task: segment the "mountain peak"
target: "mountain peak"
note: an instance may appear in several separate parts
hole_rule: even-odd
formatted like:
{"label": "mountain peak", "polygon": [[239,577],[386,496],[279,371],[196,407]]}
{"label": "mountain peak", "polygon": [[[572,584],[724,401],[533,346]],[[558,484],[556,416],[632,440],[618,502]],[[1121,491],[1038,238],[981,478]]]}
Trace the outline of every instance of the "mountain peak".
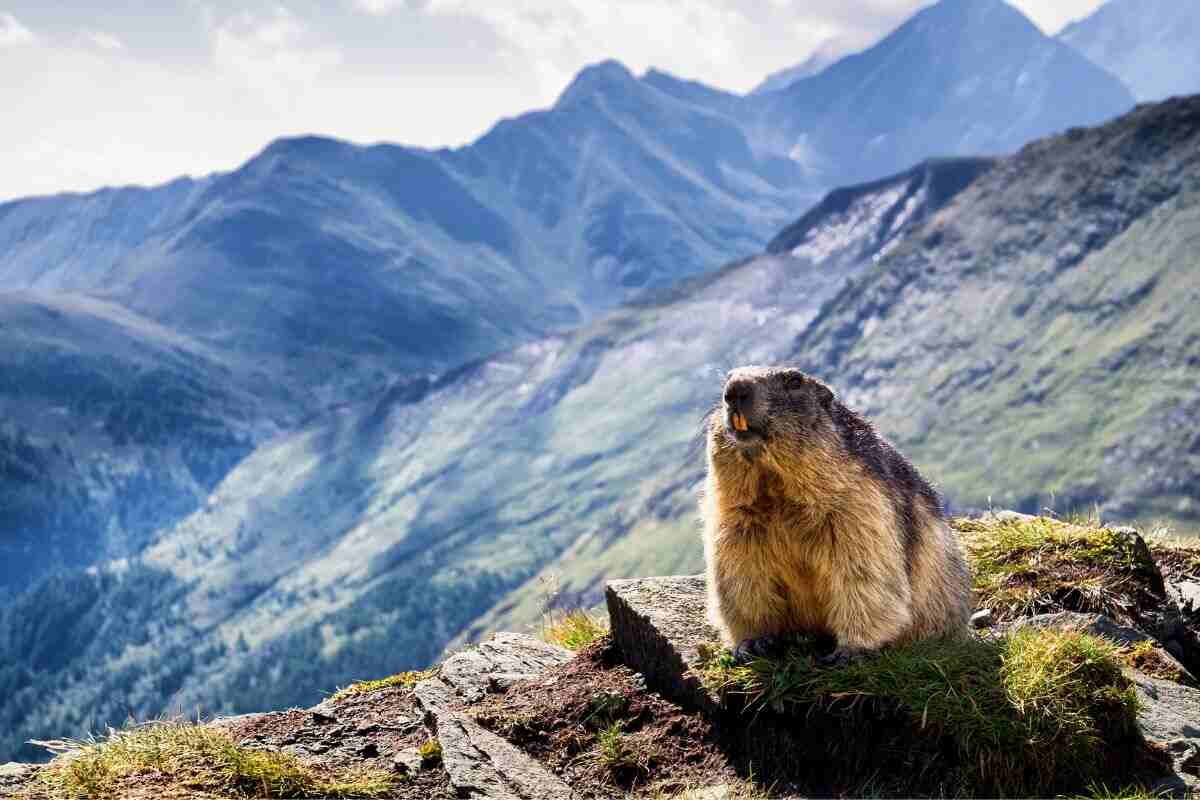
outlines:
{"label": "mountain peak", "polygon": [[608,59],[585,67],[578,73],[560,95],[555,106],[562,106],[596,94],[621,90],[635,83],[637,79],[625,65],[614,59]]}
{"label": "mountain peak", "polygon": [[942,24],[949,24],[961,28],[978,28],[986,24],[990,32],[996,33],[995,25],[1005,25],[1004,32],[1010,33],[1016,30],[1041,36],[1045,35],[1027,16],[1004,0],[941,0],[935,4],[924,9],[916,14],[909,22],[930,21]]}

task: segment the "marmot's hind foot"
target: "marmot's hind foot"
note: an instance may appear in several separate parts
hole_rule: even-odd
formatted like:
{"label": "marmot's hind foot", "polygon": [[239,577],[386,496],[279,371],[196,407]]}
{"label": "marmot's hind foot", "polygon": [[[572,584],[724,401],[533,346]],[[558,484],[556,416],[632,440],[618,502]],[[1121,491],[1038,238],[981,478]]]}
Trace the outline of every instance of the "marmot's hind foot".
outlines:
{"label": "marmot's hind foot", "polygon": [[745,664],[757,658],[768,658],[782,654],[784,643],[781,637],[773,635],[768,635],[755,638],[742,640],[733,650],[733,657],[736,663]]}

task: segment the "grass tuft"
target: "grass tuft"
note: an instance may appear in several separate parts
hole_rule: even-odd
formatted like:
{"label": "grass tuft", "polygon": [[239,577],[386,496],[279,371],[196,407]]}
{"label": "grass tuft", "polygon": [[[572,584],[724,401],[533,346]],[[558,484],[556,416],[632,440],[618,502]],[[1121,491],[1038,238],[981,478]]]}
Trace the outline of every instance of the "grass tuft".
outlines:
{"label": "grass tuft", "polygon": [[335,702],[352,696],[370,693],[393,687],[410,688],[420,681],[430,677],[434,674],[434,670],[425,670],[423,671],[406,671],[382,679],[357,682],[336,691],[332,698]]}
{"label": "grass tuft", "polygon": [[439,740],[435,738],[430,738],[418,748],[418,752],[424,764],[431,765],[441,764],[443,754],[442,747]]}
{"label": "grass tuft", "polygon": [[207,725],[182,721],[158,721],[120,730],[111,729],[101,740],[56,743],[60,755],[38,772],[38,782],[49,798],[104,800],[125,796],[129,781],[152,781],[157,787],[165,783],[178,788],[240,798],[372,798],[386,795],[394,788],[395,780],[388,772],[367,770],[332,774],[319,770],[283,753],[239,747],[225,731]]}
{"label": "grass tuft", "polygon": [[603,619],[580,609],[565,612],[556,617],[552,612],[547,614],[543,624],[542,636],[545,641],[573,651],[577,651],[608,633],[608,627]]}
{"label": "grass tuft", "polygon": [[617,720],[598,732],[595,760],[612,774],[633,773],[648,773],[647,757],[640,749],[630,745],[627,734],[623,730],[623,721]]}
{"label": "grass tuft", "polygon": [[886,650],[874,657],[836,670],[815,665],[813,641],[801,641],[782,658],[736,665],[728,651],[712,652],[698,672],[705,685],[727,698],[737,694],[749,708],[782,711],[813,708],[847,719],[860,719],[859,711],[870,704],[882,718],[892,713],[907,721],[900,727],[898,750],[928,749],[928,763],[936,763],[948,749],[960,784],[973,793],[1030,794],[1063,784],[1079,786],[1097,778],[1117,743],[1126,748],[1136,732],[1137,697],[1132,681],[1125,675],[1119,648],[1106,640],[1077,631],[1024,629],[999,639],[928,640]]}
{"label": "grass tuft", "polygon": [[1007,621],[1022,616],[1059,610],[1103,613],[1126,622],[1136,613],[1136,599],[1145,591],[1159,592],[1161,579],[1145,542],[1127,532],[1080,522],[1063,521],[1047,517],[1023,517],[1015,516],[953,519],[951,525],[960,533],[973,568],[977,605],[991,610],[996,621]]}

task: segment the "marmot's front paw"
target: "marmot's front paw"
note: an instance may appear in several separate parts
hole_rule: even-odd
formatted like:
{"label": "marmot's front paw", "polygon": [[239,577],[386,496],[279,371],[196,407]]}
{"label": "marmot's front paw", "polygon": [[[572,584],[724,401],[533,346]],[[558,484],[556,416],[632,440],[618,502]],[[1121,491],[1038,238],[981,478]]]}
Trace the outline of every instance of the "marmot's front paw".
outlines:
{"label": "marmot's front paw", "polygon": [[736,663],[744,664],[757,658],[767,658],[779,654],[782,650],[782,640],[776,635],[766,635],[760,637],[742,640],[733,650],[733,657]]}
{"label": "marmot's front paw", "polygon": [[815,661],[817,666],[826,667],[843,667],[855,662],[869,658],[876,654],[872,651],[850,648],[839,647],[826,655],[817,657]]}

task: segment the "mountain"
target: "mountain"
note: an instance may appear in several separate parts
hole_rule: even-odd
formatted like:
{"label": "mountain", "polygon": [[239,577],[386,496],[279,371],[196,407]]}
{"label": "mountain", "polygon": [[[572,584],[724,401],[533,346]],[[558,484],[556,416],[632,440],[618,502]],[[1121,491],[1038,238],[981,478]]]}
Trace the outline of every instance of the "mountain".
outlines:
{"label": "mountain", "polygon": [[1128,86],[1139,101],[1157,101],[1173,96],[1200,92],[1200,7],[1195,2],[1173,2],[1169,0],[1110,0],[1089,16],[1069,25],[1057,37],[1117,76]]}
{"label": "mountain", "polygon": [[81,295],[20,291],[0,293],[0,420],[0,482],[5,500],[0,509],[0,584],[11,590],[25,586],[48,569],[120,558],[136,553],[150,541],[153,532],[192,510],[229,469],[252,450],[255,442],[275,432],[265,419],[288,419],[284,399],[239,388],[253,382],[256,372],[248,361],[230,357],[111,303]]}
{"label": "mountain", "polygon": [[1200,230],[1200,96],[1143,107],[1111,124],[1031,144],[971,185],[913,236],[900,243],[879,270],[862,274],[843,290],[793,344],[791,358],[834,381],[850,404],[872,416],[919,462],[927,465],[960,504],[1084,510],[1097,503],[1105,513],[1122,519],[1167,520],[1193,525],[1199,519],[1200,439],[1193,422],[1200,407],[1200,372],[1196,238]]}
{"label": "mountain", "polygon": [[[707,102],[661,91],[613,61],[583,70],[552,109],[504,121],[468,148],[428,151],[389,145],[361,147],[317,136],[278,140],[234,172],[147,189],[131,188],[17,201],[0,205],[0,340],[5,346],[6,381],[0,385],[0,408],[21,408],[0,427],[0,491],[8,498],[0,553],[21,558],[0,568],[0,585],[25,586],[53,565],[82,565],[130,555],[201,504],[217,481],[264,438],[399,382],[417,380],[588,319],[626,299],[756,251],[810,196],[793,163],[753,153],[733,116]],[[198,475],[179,458],[209,459]]]}
{"label": "mountain", "polygon": [[784,89],[751,96],[747,113],[756,131],[755,140],[774,150],[790,154],[817,181],[835,176],[840,183],[870,180],[933,156],[999,154],[1011,153],[1030,140],[1075,126],[1096,124],[1129,110],[1135,101],[1119,80],[1062,43],[1046,36],[1020,12],[1000,0],[943,0],[921,11],[873,47],[842,59],[815,76],[791,83]]}
{"label": "mountain", "polygon": [[[431,662],[451,639],[466,635],[511,592],[533,592],[539,570],[568,564],[587,571],[650,559],[665,570],[695,569],[699,555],[690,522],[700,466],[693,444],[701,415],[713,398],[723,367],[782,353],[840,287],[951,197],[948,187],[962,186],[992,165],[983,159],[930,163],[873,185],[840,191],[823,219],[811,213],[792,253],[762,254],[610,314],[579,332],[543,339],[462,368],[438,380],[397,384],[391,391],[322,416],[297,432],[285,432],[255,449],[214,490],[207,502],[132,562],[57,579],[0,612],[0,666],[0,688],[9,687],[2,722],[6,751],[54,723],[59,731],[78,728],[86,711],[99,720],[175,706],[225,711],[308,702],[336,684]],[[47,646],[45,616],[33,613],[68,586],[75,601],[63,612],[89,629],[76,648]]]}

